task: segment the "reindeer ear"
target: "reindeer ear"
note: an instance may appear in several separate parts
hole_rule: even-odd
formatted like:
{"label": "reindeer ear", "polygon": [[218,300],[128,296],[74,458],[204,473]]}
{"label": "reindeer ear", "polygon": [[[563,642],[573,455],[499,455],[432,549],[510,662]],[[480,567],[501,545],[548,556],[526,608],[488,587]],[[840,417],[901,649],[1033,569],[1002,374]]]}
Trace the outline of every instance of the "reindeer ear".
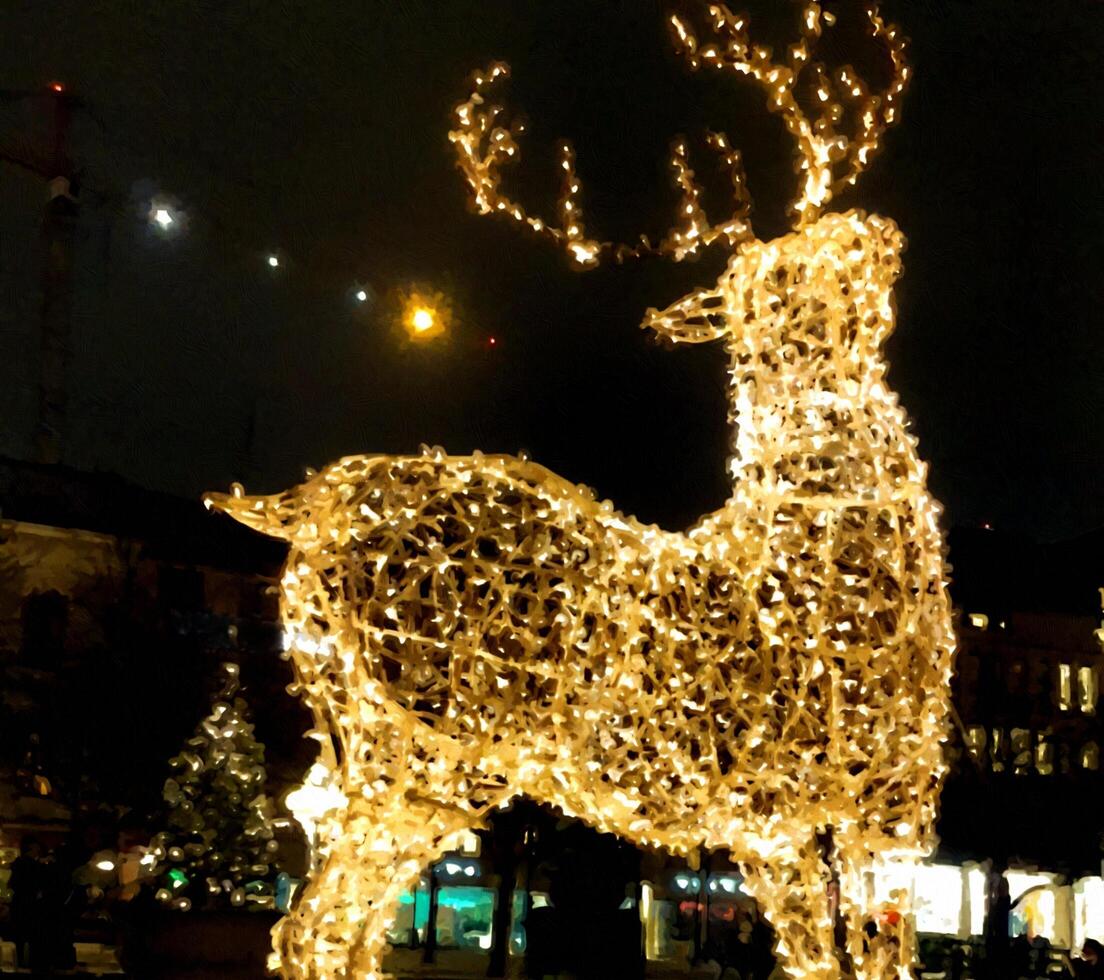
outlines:
{"label": "reindeer ear", "polygon": [[266,535],[284,540],[290,540],[293,534],[296,511],[289,493],[264,496],[245,496],[240,485],[234,485],[230,494],[208,493],[203,498],[207,510],[215,510],[226,514],[243,524]]}

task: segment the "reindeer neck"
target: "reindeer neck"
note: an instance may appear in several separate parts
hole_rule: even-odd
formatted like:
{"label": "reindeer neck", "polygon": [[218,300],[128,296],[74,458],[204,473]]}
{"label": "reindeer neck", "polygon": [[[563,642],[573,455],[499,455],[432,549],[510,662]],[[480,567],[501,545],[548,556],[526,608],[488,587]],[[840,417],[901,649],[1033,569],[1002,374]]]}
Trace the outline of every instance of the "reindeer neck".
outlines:
{"label": "reindeer neck", "polygon": [[869,356],[860,363],[852,352],[824,348],[798,365],[789,364],[775,349],[750,358],[745,352],[733,352],[730,381],[732,396],[729,420],[733,427],[733,453],[730,469],[735,488],[755,486],[784,492],[798,474],[804,477],[823,468],[827,461],[854,451],[854,438],[877,430],[869,447],[882,455],[899,450],[898,438],[886,438],[903,432],[903,418],[885,381],[886,366],[880,356]]}
{"label": "reindeer neck", "polygon": [[736,430],[732,471],[736,497],[790,496],[846,499],[868,496],[885,488],[885,475],[911,467],[915,462],[903,415],[885,381],[886,366],[880,351],[893,326],[892,286],[899,270],[900,235],[890,221],[851,213],[826,216],[814,225],[770,243],[754,243],[733,260],[720,284],[730,322],[731,420]]}

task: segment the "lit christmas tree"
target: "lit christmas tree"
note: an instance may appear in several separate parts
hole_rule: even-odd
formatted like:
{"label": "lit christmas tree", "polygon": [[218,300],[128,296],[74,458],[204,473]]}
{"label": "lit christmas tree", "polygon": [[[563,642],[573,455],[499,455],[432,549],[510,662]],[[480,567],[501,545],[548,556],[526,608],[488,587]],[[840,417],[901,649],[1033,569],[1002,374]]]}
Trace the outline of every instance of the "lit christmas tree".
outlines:
{"label": "lit christmas tree", "polygon": [[191,908],[195,897],[205,895],[208,905],[227,900],[233,905],[252,904],[267,908],[273,904],[272,864],[278,844],[274,837],[271,803],[265,793],[266,773],[263,744],[255,738],[246,703],[240,696],[239,666],[225,662],[221,667],[223,684],[216,694],[209,715],[201,721],[179,755],[169,761],[175,773],[165,783],[162,795],[168,807],[168,828],[153,839],[152,847],[156,860],[157,898],[182,911]]}

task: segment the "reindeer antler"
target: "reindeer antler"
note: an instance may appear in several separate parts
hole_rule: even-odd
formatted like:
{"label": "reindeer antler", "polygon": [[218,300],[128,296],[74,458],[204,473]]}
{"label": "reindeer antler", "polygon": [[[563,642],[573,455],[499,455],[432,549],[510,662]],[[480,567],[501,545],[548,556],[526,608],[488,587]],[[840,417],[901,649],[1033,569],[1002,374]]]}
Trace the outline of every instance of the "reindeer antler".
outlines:
{"label": "reindeer antler", "polygon": [[[800,37],[782,62],[774,61],[771,49],[751,42],[745,17],[733,14],[723,3],[708,6],[713,38],[703,44],[688,23],[677,15],[670,17],[676,44],[694,69],[705,65],[750,76],[769,90],[768,108],[781,116],[797,144],[801,188],[792,208],[800,226],[815,221],[835,194],[856,181],[877,149],[884,131],[897,120],[897,105],[909,78],[904,42],[895,27],[885,25],[875,4],[866,10],[872,38],[886,43],[892,66],[891,80],[882,93],[875,93],[849,64],[833,72],[811,56],[825,26],[835,23],[835,17],[814,0],[807,0],[802,6]],[[506,214],[533,232],[565,248],[578,265],[591,268],[611,253],[617,261],[646,254],[661,254],[680,261],[719,240],[731,247],[754,236],[748,219],[751,204],[740,154],[731,148],[724,134],[709,133],[708,141],[732,176],[735,210],[729,220],[712,224],[700,203],[701,191],[690,163],[686,141],[680,138],[672,144],[671,164],[675,187],[680,191],[679,222],[656,244],[644,236],[633,246],[594,239],[586,233],[581,203],[581,187],[570,142],[559,147],[563,181],[558,206],[558,224],[533,216],[501,191],[501,165],[521,157],[517,138],[525,130],[521,122],[503,123],[503,106],[487,103],[487,90],[509,74],[508,66],[498,61],[474,76],[474,91],[455,111],[456,127],[449,134],[479,214]],[[797,90],[802,79],[811,76],[814,85],[811,102],[820,109],[815,116],[803,107]],[[855,119],[849,132],[840,126],[847,117],[844,102],[852,108]]]}
{"label": "reindeer antler", "polygon": [[647,254],[661,254],[680,261],[721,239],[731,247],[754,236],[748,218],[751,206],[741,156],[731,148],[724,133],[708,133],[707,144],[721,156],[721,166],[730,173],[735,203],[733,216],[722,223],[712,224],[700,202],[701,190],[689,160],[689,149],[681,137],[672,144],[671,163],[674,184],[681,194],[678,212],[680,219],[657,244],[642,236],[635,246],[595,240],[586,234],[581,201],[581,182],[576,171],[574,150],[570,143],[561,143],[560,156],[563,178],[558,204],[559,224],[552,224],[531,214],[501,191],[500,166],[521,156],[517,137],[525,131],[522,123],[503,124],[504,107],[486,102],[487,89],[510,74],[508,66],[499,61],[473,76],[474,89],[470,97],[455,109],[456,128],[448,135],[457,152],[459,165],[467,180],[476,210],[481,214],[504,214],[536,233],[566,248],[574,262],[587,268],[596,266],[607,254],[619,261]]}
{"label": "reindeer antler", "polygon": [[[892,78],[882,94],[874,94],[850,65],[831,73],[821,62],[812,60],[812,51],[826,24],[831,25],[836,19],[817,2],[806,2],[802,8],[800,41],[790,47],[786,61],[776,63],[770,49],[753,43],[748,34],[746,17],[733,14],[723,3],[708,7],[714,39],[703,45],[689,25],[675,14],[670,18],[676,43],[693,69],[705,65],[750,76],[769,90],[768,109],[780,115],[798,145],[798,172],[802,179],[800,194],[792,206],[800,225],[815,221],[836,192],[855,183],[874,153],[886,128],[897,120],[897,104],[908,82],[909,70],[904,58],[905,44],[896,28],[886,26],[875,5],[866,10],[873,38],[886,42],[892,65]],[[812,119],[799,102],[797,87],[806,69],[811,69],[815,82],[814,99],[821,111]],[[846,114],[841,101],[853,103],[858,118],[850,135],[838,129]],[[835,174],[840,163],[847,164],[842,177]]]}

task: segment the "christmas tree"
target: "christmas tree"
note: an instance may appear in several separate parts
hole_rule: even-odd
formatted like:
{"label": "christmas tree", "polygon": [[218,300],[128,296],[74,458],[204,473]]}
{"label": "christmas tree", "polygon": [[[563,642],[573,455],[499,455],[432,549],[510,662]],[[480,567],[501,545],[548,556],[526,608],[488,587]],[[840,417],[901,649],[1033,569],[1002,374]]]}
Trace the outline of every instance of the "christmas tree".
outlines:
{"label": "christmas tree", "polygon": [[222,684],[214,698],[209,715],[201,721],[179,755],[170,760],[174,773],[164,784],[163,797],[168,809],[167,829],[153,839],[152,850],[158,861],[154,871],[158,884],[157,899],[185,911],[201,896],[208,905],[228,900],[233,905],[253,904],[266,908],[273,904],[273,861],[278,848],[272,820],[272,805],[265,793],[266,773],[263,744],[255,738],[246,703],[240,696],[239,666],[226,662],[221,666]]}

